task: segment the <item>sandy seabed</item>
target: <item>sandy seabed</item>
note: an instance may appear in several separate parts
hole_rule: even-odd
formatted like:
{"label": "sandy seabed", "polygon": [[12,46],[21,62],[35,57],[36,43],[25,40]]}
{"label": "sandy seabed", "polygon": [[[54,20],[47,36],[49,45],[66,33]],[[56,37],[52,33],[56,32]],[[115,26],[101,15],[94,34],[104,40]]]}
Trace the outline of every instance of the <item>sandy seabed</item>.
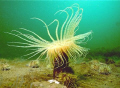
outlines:
{"label": "sandy seabed", "polygon": [[[0,59],[0,88],[45,88],[43,87],[33,87],[30,85],[34,82],[41,82],[46,81],[46,82],[51,79],[53,79],[53,69],[49,67],[48,67],[42,62],[39,66],[39,68],[32,68],[28,66],[25,65],[31,61],[22,61],[18,59],[12,60]],[[78,64],[72,63],[70,63],[70,65],[74,71],[74,72],[78,79],[77,78],[77,83],[78,87],[76,88],[120,88],[120,67],[115,65],[116,64],[108,64],[108,65],[111,69],[111,70],[110,74],[101,74],[97,71],[93,70],[90,69],[90,64],[87,64],[90,62],[83,62],[81,63],[76,63]],[[10,70],[2,70],[2,65],[1,65],[3,62],[8,63],[10,67]],[[62,87],[54,87],[57,88],[64,88]],[[45,84],[48,85],[50,84]],[[61,85],[63,85],[62,83]]]}

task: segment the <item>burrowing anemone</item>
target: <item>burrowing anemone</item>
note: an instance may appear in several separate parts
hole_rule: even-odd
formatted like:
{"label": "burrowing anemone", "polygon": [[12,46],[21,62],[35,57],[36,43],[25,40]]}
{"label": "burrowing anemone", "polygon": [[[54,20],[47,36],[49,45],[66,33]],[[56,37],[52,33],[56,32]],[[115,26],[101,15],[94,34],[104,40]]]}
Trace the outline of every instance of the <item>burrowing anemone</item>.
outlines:
{"label": "burrowing anemone", "polygon": [[[40,59],[42,56],[46,55],[46,58],[50,64],[53,64],[54,68],[54,69],[58,69],[60,66],[60,68],[64,68],[68,66],[68,59],[73,59],[75,60],[81,56],[85,56],[88,50],[89,49],[80,46],[80,44],[84,41],[85,41],[86,36],[88,39],[88,36],[92,33],[91,31],[84,34],[75,35],[75,33],[77,30],[77,28],[82,18],[83,9],[78,7],[80,6],[78,4],[74,4],[70,7],[68,7],[63,10],[60,10],[55,13],[55,14],[60,13],[66,13],[67,16],[65,20],[60,29],[60,34],[58,34],[59,22],[60,21],[56,19],[54,20],[48,25],[42,20],[38,18],[33,18],[31,19],[36,19],[42,22],[45,26],[47,30],[47,32],[49,36],[52,41],[48,41],[44,39],[35,33],[29,30],[22,28],[20,28],[20,29],[25,31],[29,33],[28,34],[24,33],[21,32],[16,30],[13,30],[11,31],[16,33],[8,33],[15,36],[25,41],[26,42],[10,42],[10,44],[9,46],[19,47],[26,48],[33,48],[30,50],[34,50],[32,52],[24,56],[30,55],[29,59],[37,55],[38,54],[40,54],[38,58],[36,59]],[[56,36],[56,40],[53,38],[49,31],[49,25],[50,25],[55,22],[57,22],[57,24],[55,32]],[[68,10],[72,11],[71,12],[71,15],[69,15]],[[59,69],[58,73],[61,72],[61,69]],[[77,57],[74,57],[74,55],[77,55]],[[56,73],[54,70],[54,74]]]}

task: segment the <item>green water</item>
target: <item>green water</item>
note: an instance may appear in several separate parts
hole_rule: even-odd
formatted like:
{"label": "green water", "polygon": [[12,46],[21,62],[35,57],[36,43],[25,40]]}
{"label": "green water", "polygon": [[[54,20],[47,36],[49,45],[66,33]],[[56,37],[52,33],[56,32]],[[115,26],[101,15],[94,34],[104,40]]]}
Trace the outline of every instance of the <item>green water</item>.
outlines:
{"label": "green water", "polygon": [[[25,54],[26,54],[26,49],[19,48],[7,46],[8,42],[22,41],[18,38],[13,36],[6,33],[4,32],[11,32],[11,30],[21,30],[18,28],[25,28],[32,31],[36,33],[45,39],[51,41],[48,35],[43,23],[37,20],[33,20],[29,18],[35,17],[39,18],[43,20],[48,24],[57,18],[58,19],[63,23],[66,17],[66,14],[62,13],[63,14],[58,14],[54,15],[56,11],[65,9],[65,8],[70,6],[75,3],[78,3],[83,10],[83,14],[82,19],[79,25],[79,29],[75,35],[80,34],[88,32],[92,30],[93,31],[92,38],[91,40],[87,42],[87,44],[81,46],[83,46],[89,48],[90,48],[90,52],[95,51],[100,49],[104,51],[104,50],[108,50],[108,51],[116,48],[118,53],[120,49],[120,2],[119,0],[111,1],[113,0],[103,1],[92,1],[88,0],[84,1],[77,0],[79,1],[54,1],[50,0],[52,1],[0,1],[0,58],[9,58],[20,57]],[[55,37],[55,33],[56,23],[55,23],[50,26],[50,32],[53,37]]]}

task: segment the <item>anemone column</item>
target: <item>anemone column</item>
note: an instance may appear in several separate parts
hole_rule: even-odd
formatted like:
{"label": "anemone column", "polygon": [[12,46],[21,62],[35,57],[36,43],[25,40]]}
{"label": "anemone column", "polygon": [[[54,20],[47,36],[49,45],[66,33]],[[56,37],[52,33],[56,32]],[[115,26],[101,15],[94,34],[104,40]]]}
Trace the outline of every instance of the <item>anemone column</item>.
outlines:
{"label": "anemone column", "polygon": [[63,51],[61,54],[61,57],[57,55],[58,56],[54,58],[54,64],[53,62],[54,67],[53,72],[53,77],[54,79],[57,78],[57,77],[59,74],[64,72],[69,73],[73,73],[73,71],[69,66],[68,58],[67,53],[66,55]]}

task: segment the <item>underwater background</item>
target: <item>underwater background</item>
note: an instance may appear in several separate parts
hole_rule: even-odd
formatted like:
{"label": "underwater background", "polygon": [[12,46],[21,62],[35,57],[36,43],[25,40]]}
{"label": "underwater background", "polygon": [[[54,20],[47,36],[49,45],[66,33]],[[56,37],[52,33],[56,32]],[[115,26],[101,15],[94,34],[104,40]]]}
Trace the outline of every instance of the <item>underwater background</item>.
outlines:
{"label": "underwater background", "polygon": [[[83,8],[83,12],[82,19],[79,25],[79,29],[75,35],[80,34],[88,32],[92,30],[93,32],[92,36],[91,36],[89,41],[85,44],[80,45],[90,49],[89,52],[88,56],[96,56],[103,55],[107,57],[110,56],[115,56],[120,57],[120,8],[120,1],[118,0],[104,0],[106,1],[100,0],[96,0],[92,1],[88,0],[66,1],[57,1],[53,0],[47,1],[48,0],[42,1],[44,0],[38,1],[20,1],[10,0],[12,1],[2,0],[4,1],[0,1],[0,58],[7,58],[9,59],[18,57],[19,58],[27,53],[26,49],[13,47],[7,46],[8,42],[14,42],[19,41],[21,42],[22,40],[6,33],[4,32],[10,32],[13,30],[21,30],[18,28],[25,28],[32,31],[36,33],[43,38],[47,40],[50,40],[46,30],[43,23],[37,20],[33,20],[29,18],[31,18],[36,17],[41,19],[46,22],[46,24],[52,23],[51,22],[55,19],[61,20],[60,21],[62,25],[62,21],[63,23],[66,17],[66,14],[64,13],[54,15],[58,10],[62,10],[70,6],[75,3],[78,3],[80,6],[80,8]],[[57,24],[55,23],[50,26],[49,25],[51,35],[55,38],[55,29]],[[25,58],[27,57],[23,57],[21,58]]]}

